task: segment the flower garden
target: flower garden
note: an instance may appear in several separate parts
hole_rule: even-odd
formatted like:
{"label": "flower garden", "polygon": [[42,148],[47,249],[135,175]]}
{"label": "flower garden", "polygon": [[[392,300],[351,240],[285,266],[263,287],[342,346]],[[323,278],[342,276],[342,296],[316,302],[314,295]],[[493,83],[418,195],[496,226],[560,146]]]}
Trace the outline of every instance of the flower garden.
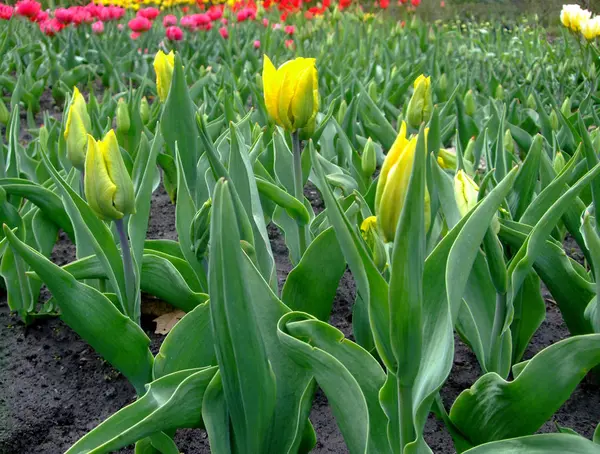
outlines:
{"label": "flower garden", "polygon": [[600,12],[591,5],[565,5],[548,21],[530,13],[481,19],[467,16],[458,0],[381,0],[367,4],[351,0],[235,2],[168,0],[160,3],[132,0],[71,4],[22,0],[0,8],[0,453],[273,454],[327,453],[406,454],[600,453],[600,210]]}

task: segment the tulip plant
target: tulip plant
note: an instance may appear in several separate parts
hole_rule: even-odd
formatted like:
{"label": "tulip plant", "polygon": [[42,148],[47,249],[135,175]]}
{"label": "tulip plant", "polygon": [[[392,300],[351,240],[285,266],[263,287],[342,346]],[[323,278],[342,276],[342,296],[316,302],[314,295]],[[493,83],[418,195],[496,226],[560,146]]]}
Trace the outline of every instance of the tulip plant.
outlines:
{"label": "tulip plant", "polygon": [[[6,144],[0,144],[0,267],[9,306],[27,324],[40,317],[58,316],[131,383],[138,397],[69,447],[67,454],[112,452],[135,443],[136,454],[178,453],[175,435],[179,428],[204,428],[213,453],[308,453],[319,439],[309,417],[317,389],[324,391],[349,453],[432,453],[423,434],[428,416],[433,412],[451,435],[457,453],[599,452],[600,428],[591,441],[567,428],[553,434],[537,434],[591,370],[593,380],[600,364],[600,225],[597,221],[600,197],[598,55],[591,14],[571,5],[562,10],[561,23],[589,42],[576,51],[577,34],[547,42],[545,28],[520,22],[483,30],[470,23],[447,21],[432,28],[401,7],[407,22],[398,23],[340,2],[331,12],[326,2],[292,18],[284,28],[268,5],[212,6],[191,16],[176,8],[166,13],[134,3],[57,8],[44,20],[34,0],[22,0],[0,26],[0,85],[12,98],[0,104],[0,122],[6,126]],[[153,355],[141,321],[143,293],[159,298],[184,312]],[[453,366],[456,333],[473,353],[483,374],[451,403],[440,394]],[[546,315],[542,283],[553,298],[571,335],[531,356],[525,352]],[[177,240],[146,239],[153,195],[161,185],[175,205]],[[356,285],[351,340],[329,322],[339,281],[348,268]],[[282,234],[292,269],[281,284],[269,233],[270,224]],[[76,259],[60,267],[50,259],[59,230],[76,246]],[[64,115],[40,114],[45,87]],[[29,40],[31,26],[12,14],[36,21],[46,37]],[[565,254],[566,238],[580,249],[583,261]],[[133,36],[122,39],[117,22],[124,17]],[[37,307],[42,284],[53,296]],[[32,139],[21,141],[22,122]],[[236,27],[216,29],[235,17]]]}

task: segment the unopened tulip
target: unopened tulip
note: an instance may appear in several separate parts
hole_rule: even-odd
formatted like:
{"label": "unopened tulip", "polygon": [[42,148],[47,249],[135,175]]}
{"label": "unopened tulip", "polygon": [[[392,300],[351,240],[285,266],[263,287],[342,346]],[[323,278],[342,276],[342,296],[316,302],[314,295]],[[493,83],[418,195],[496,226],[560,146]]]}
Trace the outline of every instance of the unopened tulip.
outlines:
{"label": "unopened tulip", "polygon": [[130,118],[129,113],[128,106],[124,99],[120,98],[117,105],[116,122],[117,127],[117,131],[121,133],[125,133],[129,131],[130,127]]}
{"label": "unopened tulip", "polygon": [[158,96],[162,102],[165,102],[169,93],[173,73],[175,56],[172,50],[169,54],[165,54],[162,50],[159,50],[156,55],[153,63],[156,75],[156,84]]}
{"label": "unopened tulip", "polygon": [[291,132],[304,128],[310,128],[314,125],[319,106],[318,81],[314,58],[298,58],[285,63],[277,69],[265,54],[263,70],[263,85],[266,108],[270,116],[276,124]]}
{"label": "unopened tulip", "polygon": [[150,107],[147,99],[144,95],[141,100],[140,107],[140,115],[141,119],[144,124],[147,124],[150,118]]}
{"label": "unopened tulip", "polygon": [[596,16],[596,17],[589,19],[581,21],[580,28],[581,33],[587,41],[593,41],[596,37],[600,36],[600,16]]}
{"label": "unopened tulip", "polygon": [[73,95],[70,104],[65,127],[64,136],[67,148],[67,156],[74,167],[83,170],[85,162],[86,148],[88,141],[87,137],[91,129],[91,122],[85,101],[78,89],[74,87]]}
{"label": "unopened tulip", "polygon": [[474,182],[472,178],[462,170],[459,170],[456,174],[454,180],[454,194],[460,215],[464,216],[477,204],[479,189],[478,185]]}
{"label": "unopened tulip", "polygon": [[476,107],[475,98],[472,90],[468,90],[468,91],[465,95],[464,99],[465,113],[470,116],[473,116],[476,110]]}
{"label": "unopened tulip", "polygon": [[91,27],[93,33],[99,35],[103,33],[104,31],[104,23],[101,21],[97,21],[93,23]]}
{"label": "unopened tulip", "polygon": [[167,28],[165,32],[166,38],[172,41],[181,41],[183,38],[183,31],[177,26],[171,26]]}
{"label": "unopened tulip", "polygon": [[433,109],[433,105],[431,89],[431,82],[430,77],[425,77],[424,75],[420,75],[414,82],[414,91],[407,108],[407,121],[410,126],[416,129],[423,123],[428,122],[431,117]]}
{"label": "unopened tulip", "polygon": [[377,161],[376,152],[375,147],[371,138],[369,137],[365,145],[361,158],[361,169],[363,174],[366,178],[370,178],[374,173],[376,169]]}
{"label": "unopened tulip", "polygon": [[88,149],[85,164],[85,171],[84,188],[87,201],[94,212],[103,220],[117,220],[135,212],[135,201],[133,183],[124,163],[114,130],[110,130],[102,141],[96,141],[92,136],[88,134]]}
{"label": "unopened tulip", "polygon": [[377,219],[374,215],[369,217],[365,218],[360,227],[361,234],[366,243],[371,251],[371,255],[376,266],[381,272],[385,269],[387,262],[387,257],[384,243],[379,232],[377,225]]}
{"label": "unopened tulip", "polygon": [[[416,152],[417,140],[416,136],[409,139],[406,136],[406,124],[402,122],[400,132],[385,159],[381,171],[376,189],[375,210],[379,227],[385,241],[390,242],[394,241],[397,226],[405,201]],[[425,194],[425,229],[429,230],[430,220],[430,201],[427,188]]]}
{"label": "unopened tulip", "polygon": [[566,162],[563,154],[559,151],[557,151],[555,155],[552,163],[553,167],[554,170],[557,175],[563,170],[566,164]]}
{"label": "unopened tulip", "polygon": [[575,32],[580,31],[582,23],[590,19],[591,15],[590,11],[582,9],[579,5],[572,4],[570,5],[564,5],[560,14],[560,19],[564,26]]}

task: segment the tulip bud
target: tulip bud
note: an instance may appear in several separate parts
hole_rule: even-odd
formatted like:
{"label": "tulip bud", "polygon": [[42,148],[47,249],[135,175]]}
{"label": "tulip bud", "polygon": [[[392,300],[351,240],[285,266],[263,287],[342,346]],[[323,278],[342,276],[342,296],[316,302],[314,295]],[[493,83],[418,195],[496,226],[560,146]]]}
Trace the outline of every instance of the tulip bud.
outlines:
{"label": "tulip bud", "polygon": [[150,107],[147,99],[145,96],[141,99],[140,108],[140,116],[143,123],[143,124],[147,124],[149,122],[150,118]]}
{"label": "tulip bud", "polygon": [[3,125],[7,125],[10,119],[10,114],[5,104],[1,98],[0,99],[0,121]]}
{"label": "tulip bud", "polygon": [[274,122],[290,132],[305,128],[310,129],[314,127],[319,107],[318,80],[317,70],[315,66],[315,58],[298,58],[285,63],[277,69],[273,65],[270,59],[265,54],[263,72],[263,83],[265,102],[268,113]]}
{"label": "tulip bud", "polygon": [[592,142],[593,147],[596,151],[600,150],[600,130],[599,128],[595,128],[591,133],[590,135]]}
{"label": "tulip bud", "polygon": [[448,170],[455,170],[457,166],[457,156],[455,151],[444,149],[440,149],[438,153],[437,161],[441,168]]}
{"label": "tulip bud", "polygon": [[463,170],[459,170],[454,177],[454,195],[461,217],[464,217],[477,203],[478,199],[479,187],[470,176],[466,174]]}
{"label": "tulip bud", "polygon": [[554,170],[557,175],[563,170],[566,164],[566,162],[563,154],[559,151],[557,151],[554,157],[552,165]]}
{"label": "tulip bud", "polygon": [[342,100],[339,107],[336,117],[338,124],[342,125],[345,116],[348,109],[348,106],[345,100]]}
{"label": "tulip bud", "polygon": [[506,129],[504,137],[504,146],[507,151],[511,153],[514,153],[514,143],[512,135],[510,131],[510,129]]}
{"label": "tulip bud", "polygon": [[476,105],[474,95],[472,91],[473,90],[467,90],[469,91],[465,94],[464,101],[465,109],[465,113],[470,116],[473,116],[476,110]]}
{"label": "tulip bud", "polygon": [[367,88],[367,93],[368,91],[369,96],[372,100],[376,102],[378,97],[377,88],[376,84],[374,80],[373,81],[372,79]]}
{"label": "tulip bud", "polygon": [[550,122],[551,126],[554,131],[558,131],[559,127],[559,122],[557,114],[555,110],[553,109],[549,117]]}
{"label": "tulip bud", "polygon": [[208,247],[210,236],[210,225],[212,202],[209,198],[202,206],[200,210],[196,214],[191,224],[191,228],[190,233],[194,251],[198,260],[202,260],[208,251]]}
{"label": "tulip bud", "polygon": [[534,97],[533,94],[530,94],[527,99],[526,101],[526,105],[529,109],[534,110],[536,109],[536,102]]}
{"label": "tulip bud", "polygon": [[156,55],[153,64],[156,75],[156,84],[157,92],[161,102],[165,102],[169,93],[174,67],[174,60],[175,56],[173,51],[166,55],[162,50],[159,50]]}
{"label": "tulip bud", "polygon": [[40,144],[42,151],[47,150],[47,146],[49,138],[49,134],[47,129],[45,125],[42,125],[39,130],[38,133],[38,140]]}
{"label": "tulip bud", "polygon": [[447,97],[447,90],[448,86],[447,77],[445,73],[443,73],[440,77],[438,83],[438,98],[443,101],[445,101]]}
{"label": "tulip bud", "polygon": [[[406,125],[403,121],[399,134],[384,160],[376,189],[375,204],[375,210],[379,227],[385,241],[390,242],[394,241],[397,225],[404,205],[416,152],[417,136],[413,137],[409,140],[406,136]],[[429,230],[430,220],[430,203],[429,194],[426,189],[425,198],[425,229]]]}
{"label": "tulip bud", "polygon": [[362,154],[361,161],[362,170],[363,174],[366,178],[370,178],[374,173],[376,169],[376,152],[375,147],[371,138],[369,137],[366,143]]}
{"label": "tulip bud", "polygon": [[88,134],[91,130],[91,121],[89,116],[84,98],[75,86],[70,105],[65,126],[64,137],[66,141],[67,156],[73,166],[80,170],[83,170],[85,163],[86,148],[88,144]]}
{"label": "tulip bud", "polygon": [[495,95],[495,99],[499,100],[503,100],[504,98],[504,90],[501,84],[499,84],[496,88]]}
{"label": "tulip bud", "polygon": [[127,133],[130,128],[130,119],[129,115],[128,106],[124,99],[120,98],[117,105],[116,121],[117,131],[120,133]]}
{"label": "tulip bud", "polygon": [[433,109],[433,103],[431,89],[431,82],[430,77],[425,77],[424,75],[420,75],[414,82],[414,91],[407,108],[407,119],[410,126],[416,129],[423,123],[428,122],[431,117]]}
{"label": "tulip bud", "polygon": [[117,220],[135,212],[135,201],[133,184],[130,176],[126,169],[114,131],[110,130],[102,141],[96,141],[92,136],[88,134],[88,149],[85,164],[84,188],[87,201],[94,212],[103,220]]}
{"label": "tulip bud", "polygon": [[464,159],[472,163],[474,162],[475,158],[474,154],[475,150],[475,138],[471,137],[464,152]]}
{"label": "tulip bud", "polygon": [[377,224],[377,219],[375,216],[371,216],[363,220],[360,228],[362,236],[371,252],[371,255],[376,266],[379,271],[382,271],[386,268],[387,260],[385,245],[378,231]]}
{"label": "tulip bud", "polygon": [[571,105],[571,101],[569,97],[567,97],[564,101],[561,107],[561,111],[564,116],[568,118],[571,114],[572,107]]}

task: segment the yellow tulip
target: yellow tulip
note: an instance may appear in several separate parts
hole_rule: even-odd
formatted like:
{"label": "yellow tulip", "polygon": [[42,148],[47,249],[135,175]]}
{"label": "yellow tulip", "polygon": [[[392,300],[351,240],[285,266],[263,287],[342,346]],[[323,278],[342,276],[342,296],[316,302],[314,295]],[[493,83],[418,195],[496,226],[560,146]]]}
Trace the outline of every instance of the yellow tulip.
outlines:
{"label": "yellow tulip", "polygon": [[593,41],[596,37],[600,36],[600,15],[588,20],[583,20],[580,25],[580,30],[582,34],[587,41]]}
{"label": "yellow tulip", "polygon": [[456,174],[454,180],[454,195],[461,217],[466,215],[477,203],[479,190],[478,186],[470,176],[462,170],[459,170]]}
{"label": "yellow tulip", "polygon": [[67,147],[67,156],[73,166],[80,170],[84,167],[88,133],[91,132],[91,121],[88,113],[85,100],[82,95],[76,87],[74,87],[73,95],[71,101],[67,117],[64,134]]}
{"label": "yellow tulip", "polygon": [[591,15],[590,11],[582,9],[579,5],[575,4],[568,5],[563,5],[563,7],[560,14],[560,18],[563,25],[573,31],[576,32],[580,31],[582,23],[590,19]]}
{"label": "yellow tulip", "polygon": [[[416,152],[417,136],[407,139],[406,134],[406,123],[402,122],[400,132],[385,159],[381,171],[376,189],[375,208],[379,227],[385,241],[390,242],[394,240],[396,229],[405,201]],[[429,230],[430,220],[430,201],[427,189],[425,195],[425,229]]]}
{"label": "yellow tulip", "polygon": [[103,220],[117,220],[135,212],[135,201],[133,183],[124,163],[114,130],[110,130],[102,141],[96,141],[92,136],[88,134],[88,150],[85,163],[85,170],[84,187],[86,198],[91,208]]}
{"label": "yellow tulip", "polygon": [[277,69],[265,54],[263,70],[263,85],[265,102],[268,113],[274,122],[288,131],[293,132],[303,128],[313,128],[319,108],[318,76],[314,58],[296,58],[285,63]]}
{"label": "yellow tulip", "polygon": [[443,169],[452,170],[456,169],[457,165],[457,156],[455,151],[451,150],[443,149],[443,148],[439,150],[437,160],[438,163]]}
{"label": "yellow tulip", "polygon": [[433,109],[433,104],[431,88],[431,82],[430,77],[425,77],[424,75],[420,75],[414,82],[414,91],[407,108],[407,119],[410,126],[417,129],[423,123],[428,121],[431,117]]}
{"label": "yellow tulip", "polygon": [[387,262],[387,256],[384,244],[379,233],[377,225],[377,218],[374,216],[370,216],[365,218],[360,226],[361,234],[371,251],[372,258],[377,268],[381,271],[385,269]]}
{"label": "yellow tulip", "polygon": [[173,51],[166,55],[161,49],[156,54],[153,65],[156,73],[156,84],[158,96],[162,102],[165,102],[169,93],[174,67],[174,60],[175,56]]}

